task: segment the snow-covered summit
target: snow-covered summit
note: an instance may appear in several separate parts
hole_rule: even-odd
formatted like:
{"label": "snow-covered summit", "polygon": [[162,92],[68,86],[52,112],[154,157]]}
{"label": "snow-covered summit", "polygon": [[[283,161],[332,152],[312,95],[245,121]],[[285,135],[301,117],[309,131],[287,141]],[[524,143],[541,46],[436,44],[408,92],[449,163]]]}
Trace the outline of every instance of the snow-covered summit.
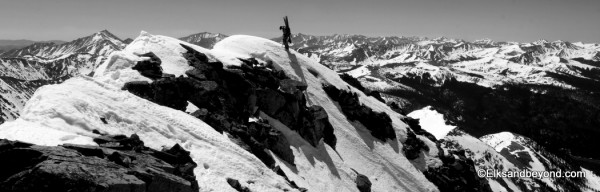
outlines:
{"label": "snow-covered summit", "polygon": [[[201,189],[208,191],[234,191],[225,179],[231,176],[253,191],[272,191],[293,190],[285,180],[263,164],[260,160],[200,120],[188,114],[150,102],[121,89],[125,83],[133,81],[153,81],[131,68],[136,62],[149,59],[138,55],[152,51],[162,62],[163,73],[185,76],[190,67],[182,54],[187,52],[180,43],[208,56],[210,60],[222,62],[225,66],[238,66],[242,64],[238,58],[255,58],[263,62],[271,61],[275,69],[283,71],[288,77],[307,84],[306,97],[309,104],[324,107],[337,139],[335,150],[322,142],[315,148],[295,132],[278,121],[263,113],[261,117],[267,119],[271,125],[283,133],[290,142],[295,161],[295,166],[276,158],[277,164],[289,179],[310,191],[357,191],[355,181],[358,172],[370,178],[373,191],[437,191],[436,187],[425,178],[404,155],[402,149],[408,126],[400,120],[402,116],[375,99],[350,86],[338,77],[337,73],[293,50],[286,51],[282,45],[273,41],[257,37],[238,35],[222,39],[211,51],[173,38],[143,32],[122,51],[115,51],[95,72],[94,77],[75,77],[61,84],[45,86],[39,89],[28,102],[18,120],[0,125],[0,138],[16,139],[43,145],[54,145],[64,143],[93,144],[89,142],[94,135],[93,130],[113,134],[138,134],[147,146],[157,149],[178,143],[191,152],[192,159],[199,165],[194,171]],[[390,115],[397,139],[382,141],[373,137],[361,123],[348,120],[338,107],[321,88],[322,84],[329,84],[341,89],[348,89],[358,95],[361,103],[375,110]],[[106,119],[107,123],[102,122],[101,118]]]}

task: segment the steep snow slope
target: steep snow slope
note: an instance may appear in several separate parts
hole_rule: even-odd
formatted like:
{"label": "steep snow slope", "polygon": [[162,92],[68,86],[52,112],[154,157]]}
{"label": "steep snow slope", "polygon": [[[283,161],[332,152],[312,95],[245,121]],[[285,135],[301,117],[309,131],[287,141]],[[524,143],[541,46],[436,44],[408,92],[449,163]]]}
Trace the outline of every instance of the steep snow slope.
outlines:
{"label": "steep snow slope", "polygon": [[[354,169],[370,178],[373,183],[373,190],[378,191],[400,190],[405,191],[420,191],[435,190],[434,186],[425,179],[410,163],[402,154],[400,141],[406,140],[406,125],[400,121],[400,115],[394,112],[384,104],[371,97],[367,97],[360,91],[348,85],[333,71],[294,51],[285,51],[279,43],[260,38],[248,36],[232,36],[216,44],[213,51],[220,52],[233,52],[238,55],[260,59],[264,61],[272,61],[275,67],[284,71],[289,77],[308,83],[307,99],[310,104],[319,105],[325,108],[329,116],[329,120],[335,129],[334,133],[338,139],[335,151],[328,146],[320,147],[316,149],[305,142],[293,142],[298,140],[298,136],[293,134],[287,135],[295,148],[294,153],[298,162],[296,168],[284,166],[290,168],[283,171],[302,187],[306,187],[312,191],[348,190],[343,183],[351,183],[350,177],[353,173],[350,168]],[[349,122],[337,106],[326,94],[321,87],[321,83],[329,83],[340,89],[350,89],[360,95],[360,101],[374,110],[386,112],[392,119],[399,140],[388,141],[384,143],[372,137],[366,129],[357,122]],[[285,133],[289,129],[280,124],[272,124]],[[319,166],[313,166],[311,161],[322,161]],[[330,175],[323,178],[314,176],[323,174]]]}
{"label": "steep snow slope", "polygon": [[[273,191],[292,190],[284,179],[273,172],[254,156],[241,148],[203,122],[183,112],[157,105],[120,89],[123,84],[133,80],[152,81],[131,69],[135,61],[146,59],[135,54],[153,51],[163,62],[163,72],[182,76],[189,67],[182,55],[185,51],[178,43],[185,44],[227,65],[239,65],[238,57],[255,57],[263,61],[272,61],[275,68],[282,70],[290,77],[307,83],[309,88],[306,92],[308,103],[323,106],[328,113],[330,123],[334,126],[337,143],[335,150],[321,142],[316,149],[287,127],[263,114],[273,126],[282,131],[291,143],[296,165],[292,166],[282,161],[277,162],[291,180],[311,191],[357,191],[354,170],[369,177],[373,184],[372,191],[437,191],[436,187],[428,181],[403,155],[401,142],[405,140],[407,127],[389,107],[353,88],[340,79],[335,72],[294,51],[286,52],[282,45],[269,40],[248,36],[232,36],[218,43],[212,51],[173,38],[143,33],[122,51],[114,53],[97,70],[94,78],[77,77],[58,85],[44,86],[37,91],[26,105],[19,120],[0,125],[0,138],[18,139],[38,144],[55,145],[61,143],[88,143],[94,129],[111,134],[138,134],[147,145],[156,149],[178,143],[191,152],[192,157],[200,166],[194,170],[203,191],[234,191],[224,179],[228,177],[237,179],[254,191]],[[340,89],[350,89],[358,94],[361,102],[376,111],[383,111],[391,117],[397,139],[383,142],[372,137],[368,130],[358,122],[349,122],[340,110],[321,88],[322,83],[332,84]],[[101,121],[100,117],[108,119],[106,124]],[[52,134],[38,134],[47,130]],[[28,134],[36,135],[30,138]]]}

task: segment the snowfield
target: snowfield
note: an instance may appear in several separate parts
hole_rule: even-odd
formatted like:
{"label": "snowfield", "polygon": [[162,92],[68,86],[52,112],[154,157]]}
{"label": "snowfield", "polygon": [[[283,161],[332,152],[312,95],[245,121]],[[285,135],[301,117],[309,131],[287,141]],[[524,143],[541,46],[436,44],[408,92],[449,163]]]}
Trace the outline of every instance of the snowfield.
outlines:
{"label": "snowfield", "polygon": [[437,139],[443,139],[449,132],[453,130],[456,126],[446,125],[443,115],[436,111],[430,106],[425,107],[425,108],[411,112],[407,116],[417,119],[419,119],[419,123],[422,128],[433,135]]}
{"label": "snowfield", "polygon": [[[0,125],[0,137],[43,145],[56,145],[65,143],[92,144],[93,130],[111,134],[138,134],[145,145],[158,150],[179,143],[187,150],[191,151],[191,156],[198,165],[194,172],[197,178],[201,191],[236,191],[226,182],[226,178],[234,178],[253,191],[294,191],[285,180],[267,167],[256,157],[232,142],[225,134],[221,134],[202,121],[184,112],[161,106],[121,90],[124,83],[135,80],[152,81],[131,69],[136,61],[147,59],[136,55],[152,51],[162,60],[163,72],[182,76],[190,68],[182,55],[186,51],[179,44],[185,44],[207,55],[212,60],[219,60],[227,66],[241,64],[236,58],[254,57],[263,62],[272,61],[276,69],[283,70],[289,77],[309,84],[306,94],[309,104],[322,106],[327,112],[337,138],[336,150],[322,142],[315,148],[283,124],[263,114],[270,124],[282,132],[290,142],[295,158],[295,167],[276,158],[278,164],[290,179],[310,191],[358,191],[355,184],[356,172],[366,175],[372,183],[372,191],[439,191],[406,158],[402,151],[402,143],[406,138],[407,125],[400,120],[401,116],[382,103],[347,84],[335,72],[307,57],[294,51],[286,51],[281,44],[262,38],[240,35],[229,37],[216,44],[211,51],[173,38],[143,33],[123,50],[114,52],[96,71],[94,77],[76,77],[57,85],[50,85],[39,88],[25,106],[19,119]],[[338,89],[350,89],[359,95],[361,103],[377,111],[386,112],[391,118],[398,139],[383,142],[374,138],[366,128],[358,122],[349,122],[335,102],[328,97],[321,87],[323,83],[335,85]],[[106,118],[107,124],[103,123],[99,118]]]}

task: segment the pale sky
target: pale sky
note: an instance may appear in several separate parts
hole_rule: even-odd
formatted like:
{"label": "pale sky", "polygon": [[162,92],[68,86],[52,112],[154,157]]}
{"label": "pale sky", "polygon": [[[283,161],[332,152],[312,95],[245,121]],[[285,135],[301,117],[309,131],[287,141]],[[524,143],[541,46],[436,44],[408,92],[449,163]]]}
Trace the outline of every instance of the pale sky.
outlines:
{"label": "pale sky", "polygon": [[270,38],[280,36],[278,28],[282,23],[282,17],[288,14],[292,32],[319,35],[342,34],[360,34],[370,36],[413,36],[434,37],[443,36],[468,40],[488,38],[498,41],[510,41],[531,42],[539,39],[593,42],[600,43],[600,0],[0,0],[0,39],[61,40],[72,40],[105,29],[110,31],[122,38],[135,38],[141,30],[174,37],[181,37],[204,31],[228,34],[246,34]]}

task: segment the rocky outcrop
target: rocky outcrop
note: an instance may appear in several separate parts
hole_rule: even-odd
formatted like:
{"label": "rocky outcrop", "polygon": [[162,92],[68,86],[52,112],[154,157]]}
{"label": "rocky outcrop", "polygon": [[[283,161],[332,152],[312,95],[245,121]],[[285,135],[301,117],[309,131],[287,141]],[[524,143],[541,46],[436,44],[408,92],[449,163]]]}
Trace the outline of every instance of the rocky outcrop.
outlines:
{"label": "rocky outcrop", "polygon": [[367,89],[363,86],[362,85],[359,80],[350,75],[346,74],[347,73],[343,73],[339,75],[342,80],[343,80],[350,85],[358,89],[364,93],[368,96],[371,96],[384,103],[385,103],[385,101],[382,97],[380,92]]}
{"label": "rocky outcrop", "polygon": [[137,56],[139,56],[147,59],[137,62],[135,66],[131,68],[138,71],[144,76],[153,79],[157,79],[162,77],[162,75],[163,75],[161,66],[160,66],[162,62],[154,53],[150,52],[143,54]]}
{"label": "rocky outcrop", "polygon": [[324,108],[320,106],[310,106],[305,113],[303,120],[303,129],[297,129],[298,133],[306,140],[314,146],[317,146],[320,139],[323,138],[325,143],[329,144],[333,148],[335,148],[336,140],[334,133],[333,126],[329,123],[328,116]]}
{"label": "rocky outcrop", "polygon": [[425,130],[420,126],[419,119],[417,119],[410,117],[407,116],[403,118],[402,121],[405,122],[416,135],[420,135],[426,137],[430,140],[434,142],[438,141],[437,140],[433,135]]}
{"label": "rocky outcrop", "polygon": [[158,151],[145,147],[142,142],[135,134],[130,137],[122,136],[103,136],[95,139],[99,146],[91,146],[67,144],[60,146],[40,146],[14,141],[0,140],[0,169],[4,170],[0,174],[0,191],[149,191],[163,192],[174,191],[195,191],[199,190],[193,170],[196,166],[187,152],[178,145],[166,150]]}
{"label": "rocky outcrop", "polygon": [[465,150],[461,150],[449,151],[449,155],[444,155],[444,151],[440,148],[440,158],[444,164],[435,168],[429,168],[423,172],[427,179],[436,185],[441,192],[452,192],[456,191],[475,192],[491,192],[492,190],[489,185],[488,181],[484,178],[478,176],[475,167],[474,161],[466,157]]}
{"label": "rocky outcrop", "polygon": [[356,170],[352,169],[357,175],[355,182],[359,191],[360,192],[371,192],[371,186],[372,184],[368,177],[364,175],[357,172]]}
{"label": "rocky outcrop", "polygon": [[207,56],[185,45],[180,45],[188,51],[182,55],[193,69],[186,71],[186,76],[174,77],[161,72],[160,67],[161,61],[152,53],[141,55],[151,58],[137,62],[135,67],[141,74],[154,80],[153,82],[129,82],[124,85],[123,89],[158,104],[184,111],[189,102],[199,108],[192,115],[202,120],[219,132],[226,132],[241,146],[258,157],[268,166],[273,168],[275,161],[265,149],[269,149],[282,159],[293,165],[294,157],[286,137],[281,134],[278,130],[271,127],[267,121],[260,118],[259,111],[273,117],[297,132],[307,141],[316,147],[321,139],[331,146],[335,148],[336,139],[326,111],[320,106],[313,106],[307,107],[304,92],[307,88],[306,83],[290,79],[283,72],[272,69],[269,63],[259,63],[255,58],[241,59],[243,65],[224,68],[221,62],[210,62]]}
{"label": "rocky outcrop", "polygon": [[382,112],[375,112],[370,108],[360,103],[359,99],[357,94],[350,91],[340,90],[334,86],[330,85],[323,85],[323,88],[329,97],[338,102],[340,107],[342,111],[350,121],[356,120],[363,124],[367,129],[369,129],[374,137],[384,141],[387,139],[395,139],[396,137],[391,121],[390,117],[386,113]]}
{"label": "rocky outcrop", "polygon": [[421,151],[429,152],[429,148],[422,140],[417,137],[417,135],[421,135],[434,142],[438,141],[433,135],[422,128],[419,123],[419,120],[407,116],[402,119],[403,123],[404,122],[408,125],[410,129],[407,129],[407,139],[403,143],[403,151],[405,155],[409,160],[413,160],[419,157]]}
{"label": "rocky outcrop", "polygon": [[251,192],[251,190],[249,188],[242,186],[238,180],[230,178],[227,178],[227,183],[233,188],[239,192]]}
{"label": "rocky outcrop", "polygon": [[413,131],[409,129],[407,129],[407,138],[403,143],[403,149],[402,149],[407,159],[412,160],[418,158],[422,150],[423,151],[429,151],[429,147],[421,140],[417,137]]}

